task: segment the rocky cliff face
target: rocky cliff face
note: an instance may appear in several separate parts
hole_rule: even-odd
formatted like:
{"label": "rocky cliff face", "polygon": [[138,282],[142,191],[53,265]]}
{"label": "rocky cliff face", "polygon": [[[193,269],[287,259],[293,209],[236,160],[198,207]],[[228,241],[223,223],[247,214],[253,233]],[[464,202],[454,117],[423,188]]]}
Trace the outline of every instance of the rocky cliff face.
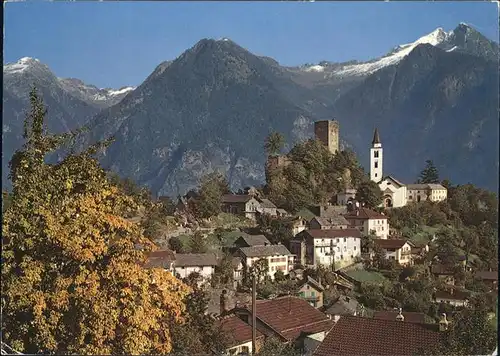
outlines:
{"label": "rocky cliff face", "polygon": [[[61,87],[60,95],[48,95],[49,111],[70,110],[60,101],[49,101],[53,98],[67,97],[74,112],[59,116],[61,120],[52,120],[64,131],[63,116],[68,129],[80,125],[91,115],[96,114],[89,123],[90,132],[80,138],[80,147],[112,135],[116,140],[100,158],[104,166],[148,186],[157,194],[181,194],[195,186],[202,175],[216,169],[225,171],[234,189],[264,181],[264,139],[273,130],[281,132],[285,135],[288,150],[297,142],[312,136],[312,123],[317,120],[336,119],[340,122],[341,146],[353,148],[366,165],[374,126],[379,128],[385,151],[385,171],[409,183],[414,181],[426,159],[433,159],[440,169],[443,177],[458,183],[472,182],[496,190],[498,162],[498,95],[498,61],[494,61],[499,45],[486,39],[471,27],[461,24],[453,31],[436,30],[412,43],[398,46],[383,57],[367,62],[332,63],[328,62],[292,68],[282,67],[272,58],[256,56],[229,40],[202,40],[175,60],[161,63],[137,89],[128,91],[120,101],[100,107],[92,100],[100,90],[73,79],[41,82],[45,94],[49,87],[54,91]],[[21,78],[4,91],[4,107],[8,107],[11,123],[23,123],[18,111],[26,105],[17,93],[25,92],[27,80]]]}

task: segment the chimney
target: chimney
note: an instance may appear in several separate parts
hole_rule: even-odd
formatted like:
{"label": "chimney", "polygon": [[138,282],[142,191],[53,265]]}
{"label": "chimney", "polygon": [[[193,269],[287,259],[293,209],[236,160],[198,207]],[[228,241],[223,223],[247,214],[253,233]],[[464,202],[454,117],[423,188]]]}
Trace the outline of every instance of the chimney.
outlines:
{"label": "chimney", "polygon": [[440,332],[449,330],[448,329],[448,327],[449,323],[446,317],[446,313],[443,313],[442,316],[441,320],[439,322],[439,330]]}
{"label": "chimney", "polygon": [[399,312],[397,316],[396,315],[396,320],[399,321],[404,321],[404,316],[402,314],[402,308],[399,308]]}
{"label": "chimney", "polygon": [[220,314],[223,315],[228,309],[228,300],[227,291],[228,290],[224,289],[221,294],[220,297]]}

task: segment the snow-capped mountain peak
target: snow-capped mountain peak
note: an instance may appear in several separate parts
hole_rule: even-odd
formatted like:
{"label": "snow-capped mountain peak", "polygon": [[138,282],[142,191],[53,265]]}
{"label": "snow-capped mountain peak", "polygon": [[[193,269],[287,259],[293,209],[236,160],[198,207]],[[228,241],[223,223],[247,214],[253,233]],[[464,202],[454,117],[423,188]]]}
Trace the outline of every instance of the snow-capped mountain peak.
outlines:
{"label": "snow-capped mountain peak", "polygon": [[386,55],[375,60],[363,63],[346,65],[341,67],[332,74],[334,76],[357,76],[370,74],[390,65],[394,65],[398,63],[412,51],[416,46],[423,44],[428,44],[436,46],[446,41],[451,36],[452,32],[446,32],[441,28],[437,28],[437,29],[426,35],[419,38],[415,42],[399,45]]}
{"label": "snow-capped mountain peak", "polygon": [[19,73],[24,71],[34,66],[41,65],[41,63],[38,59],[30,57],[22,57],[24,58],[20,58],[17,62],[11,63],[7,63],[4,67],[4,73]]}

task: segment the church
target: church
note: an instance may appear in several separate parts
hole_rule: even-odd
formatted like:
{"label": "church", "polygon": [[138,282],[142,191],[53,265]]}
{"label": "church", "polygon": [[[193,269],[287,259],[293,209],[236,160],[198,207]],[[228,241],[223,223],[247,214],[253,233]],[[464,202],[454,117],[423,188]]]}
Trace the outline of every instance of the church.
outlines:
{"label": "church", "polygon": [[383,176],[383,149],[378,130],[376,127],[374,134],[370,151],[370,179],[377,183],[383,194],[383,201],[380,206],[385,208],[398,207],[402,207],[406,205],[410,202],[418,202],[428,200],[435,202],[441,201],[447,199],[447,189],[440,184],[404,184],[392,176]]}

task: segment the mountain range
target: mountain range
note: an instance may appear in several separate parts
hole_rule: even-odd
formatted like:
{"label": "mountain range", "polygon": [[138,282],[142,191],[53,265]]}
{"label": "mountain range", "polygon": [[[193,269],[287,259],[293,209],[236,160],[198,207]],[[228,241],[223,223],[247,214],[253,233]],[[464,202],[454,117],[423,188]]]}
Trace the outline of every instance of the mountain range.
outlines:
{"label": "mountain range", "polygon": [[[341,144],[355,151],[366,168],[373,129],[378,126],[384,149],[384,171],[407,183],[414,182],[426,159],[433,159],[443,177],[460,184],[470,182],[497,192],[498,156],[498,66],[499,46],[468,25],[462,23],[448,33],[440,28],[412,43],[397,46],[382,57],[366,62],[351,61],[344,63],[323,62],[292,67],[282,66],[272,58],[254,55],[229,39],[203,39],[174,60],[161,63],[137,88],[100,89],[76,79],[58,79],[45,65],[34,59],[24,58],[15,63],[4,65],[3,173],[12,154],[22,143],[23,110],[27,109],[27,93],[34,82],[40,90],[49,110],[49,129],[60,132],[86,124],[90,130],[79,138],[79,148],[113,135],[116,140],[99,158],[105,167],[150,187],[155,194],[174,196],[196,186],[201,175],[216,169],[225,171],[233,189],[264,182],[264,138],[272,131],[282,132],[287,142],[285,151],[296,143],[312,136],[313,121],[335,118],[340,124]],[[6,187],[6,172],[1,180]]]}

